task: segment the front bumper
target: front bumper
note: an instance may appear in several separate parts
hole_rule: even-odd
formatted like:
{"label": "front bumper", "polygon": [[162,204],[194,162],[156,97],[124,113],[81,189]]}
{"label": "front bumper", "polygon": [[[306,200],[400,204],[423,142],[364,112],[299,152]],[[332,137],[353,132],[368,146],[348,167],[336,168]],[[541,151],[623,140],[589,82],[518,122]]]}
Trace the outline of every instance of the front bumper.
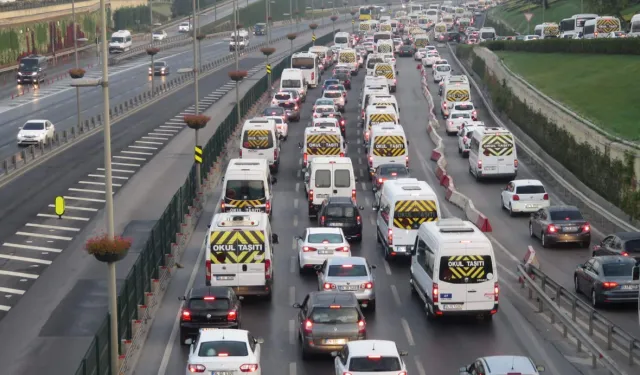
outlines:
{"label": "front bumper", "polygon": [[40,77],[36,75],[37,76],[16,76],[16,80],[18,84],[29,83],[35,83],[39,82],[40,78]]}
{"label": "front bumper", "polygon": [[17,140],[17,144],[20,145],[36,145],[41,143],[44,142],[44,138],[30,138],[28,139],[21,139]]}

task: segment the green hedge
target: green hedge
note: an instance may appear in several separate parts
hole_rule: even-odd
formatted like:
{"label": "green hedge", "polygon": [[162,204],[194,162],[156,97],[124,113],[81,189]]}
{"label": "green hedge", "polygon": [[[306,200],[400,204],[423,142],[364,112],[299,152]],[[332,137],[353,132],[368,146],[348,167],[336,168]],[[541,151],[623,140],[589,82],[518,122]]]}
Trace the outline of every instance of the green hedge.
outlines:
{"label": "green hedge", "polygon": [[640,192],[635,191],[634,158],[632,154],[626,155],[625,160],[612,159],[607,151],[603,152],[587,143],[578,143],[571,134],[555,124],[549,121],[545,115],[529,108],[525,101],[513,94],[504,81],[500,81],[487,70],[484,60],[477,56],[471,46],[457,49],[456,53],[458,57],[471,65],[473,71],[481,77],[490,94],[495,109],[504,114],[520,128],[539,145],[543,145],[546,152],[565,167],[586,185],[608,201],[619,207],[626,213],[636,219],[640,218]]}
{"label": "green hedge", "polygon": [[547,39],[532,41],[493,41],[481,43],[492,51],[517,51],[543,53],[567,53],[600,54],[640,55],[640,38],[605,38],[603,39]]}

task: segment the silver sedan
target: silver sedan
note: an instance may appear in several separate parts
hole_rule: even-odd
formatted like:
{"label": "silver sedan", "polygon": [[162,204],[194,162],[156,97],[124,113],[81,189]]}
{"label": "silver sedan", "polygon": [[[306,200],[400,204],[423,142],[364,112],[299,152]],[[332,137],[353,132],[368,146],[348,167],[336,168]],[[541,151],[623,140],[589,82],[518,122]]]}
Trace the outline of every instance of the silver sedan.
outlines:
{"label": "silver sedan", "polygon": [[321,291],[331,291],[350,292],[354,293],[362,307],[374,311],[376,306],[375,297],[375,278],[372,271],[377,267],[374,265],[369,265],[367,261],[364,257],[353,257],[333,257],[326,260],[321,266],[317,267],[318,273],[318,289]]}

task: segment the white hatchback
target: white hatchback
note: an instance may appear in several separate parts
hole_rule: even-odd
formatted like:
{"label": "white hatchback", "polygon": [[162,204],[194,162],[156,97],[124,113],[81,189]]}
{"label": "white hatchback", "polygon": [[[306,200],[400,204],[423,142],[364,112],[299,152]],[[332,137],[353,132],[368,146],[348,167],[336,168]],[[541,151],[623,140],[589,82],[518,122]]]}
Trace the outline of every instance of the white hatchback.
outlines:
{"label": "white hatchback", "polygon": [[317,266],[321,265],[329,258],[337,256],[342,257],[351,257],[350,245],[345,237],[341,228],[314,227],[306,229],[304,235],[296,237],[297,242],[299,270],[302,274],[306,269],[313,269]]}
{"label": "white hatchback", "polygon": [[437,65],[433,71],[433,79],[435,83],[437,83],[441,81],[445,78],[450,76],[452,71],[452,69],[450,65],[446,64],[439,64],[441,65]]}
{"label": "white hatchback", "polygon": [[414,54],[414,60],[419,61],[420,61],[426,56],[427,50],[426,48],[419,48]]}
{"label": "white hatchback", "polygon": [[335,358],[334,363],[335,375],[342,375],[346,374],[355,375],[378,375],[383,374],[406,375],[407,371],[405,363],[401,357],[409,355],[404,351],[399,351],[395,342],[387,340],[360,340],[348,342],[339,352],[331,352]]}
{"label": "white hatchback", "polygon": [[186,370],[186,375],[197,373],[217,374],[224,373],[241,373],[250,372],[256,375],[261,375],[261,367],[260,363],[262,338],[255,338],[248,330],[232,329],[200,328],[200,333],[196,342],[192,343],[189,352]]}
{"label": "white hatchback", "polygon": [[468,111],[461,111],[451,110],[449,117],[446,121],[445,128],[448,135],[454,135],[458,133],[463,123],[469,123],[473,121],[471,115]]}
{"label": "white hatchback", "polygon": [[518,213],[531,213],[550,206],[549,196],[543,184],[538,180],[525,180],[523,179],[510,181],[501,193],[501,207],[508,210],[509,214],[513,216]]}
{"label": "white hatchback", "polygon": [[441,59],[440,54],[436,51],[428,51],[426,55],[422,60],[422,62],[423,66],[430,67],[434,64],[434,62]]}

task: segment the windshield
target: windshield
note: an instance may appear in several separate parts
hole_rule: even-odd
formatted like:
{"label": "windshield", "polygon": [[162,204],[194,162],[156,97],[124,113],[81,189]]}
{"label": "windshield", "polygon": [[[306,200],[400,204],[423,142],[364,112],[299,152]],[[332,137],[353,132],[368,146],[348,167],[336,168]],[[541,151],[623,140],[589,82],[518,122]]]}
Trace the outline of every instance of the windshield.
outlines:
{"label": "windshield", "polygon": [[464,118],[469,119],[470,117],[469,113],[464,112],[462,113],[452,113],[451,116],[452,119],[459,118]]}
{"label": "windshield", "polygon": [[244,357],[248,355],[247,343],[240,341],[234,341],[222,340],[224,341],[202,342],[199,349],[198,354],[199,357],[215,357],[219,356],[224,357]]}
{"label": "windshield", "polygon": [[336,37],[334,42],[338,44],[347,44],[348,42],[348,38],[346,37]]}
{"label": "windshield", "polygon": [[442,65],[440,65],[436,67],[436,70],[440,72],[447,72],[451,70],[450,66]]}
{"label": "windshield", "polygon": [[341,85],[331,85],[327,87],[327,90],[336,91],[346,91],[346,89]]}
{"label": "windshield", "polygon": [[491,280],[493,277],[493,265],[491,256],[487,255],[467,255],[463,256],[441,256],[439,278],[441,282],[456,284],[468,284],[479,283]]}
{"label": "windshield", "polygon": [[305,70],[314,69],[315,65],[315,59],[310,57],[296,57],[292,59],[292,68],[301,69]]}
{"label": "windshield", "polygon": [[318,244],[327,243],[334,244],[338,244],[343,242],[343,238],[341,234],[335,233],[316,233],[312,234],[309,234],[307,238],[308,243]]}
{"label": "windshield", "polygon": [[190,299],[188,306],[189,310],[228,310],[230,305],[228,299],[224,298],[218,298],[216,297],[213,299],[208,298],[207,300],[200,298],[194,299]]}
{"label": "windshield", "polygon": [[274,147],[274,142],[272,132],[268,130],[246,130],[243,135],[243,148],[250,149],[268,149]]}
{"label": "windshield", "polygon": [[227,180],[226,185],[225,196],[230,199],[249,200],[256,200],[265,198],[264,182],[260,180]]}
{"label": "windshield", "polygon": [[281,81],[281,87],[286,88],[299,88],[302,86],[300,80],[296,80],[286,79]]}
{"label": "windshield", "polygon": [[365,265],[330,265],[328,272],[328,276],[339,277],[367,277],[367,270]]}
{"label": "windshield", "polygon": [[317,127],[336,127],[338,126],[337,122],[314,122],[313,125]]}
{"label": "windshield", "polygon": [[267,116],[273,116],[284,115],[285,113],[284,109],[280,107],[269,107],[265,109],[263,113]]}
{"label": "windshield", "polygon": [[111,40],[112,43],[124,43],[125,39],[126,38],[120,37],[112,37]]}
{"label": "windshield", "polygon": [[317,307],[313,309],[310,319],[313,323],[326,324],[350,324],[357,323],[359,319],[359,314],[355,307],[341,308]]}
{"label": "windshield", "polygon": [[157,31],[152,33],[155,35],[163,35],[163,32],[159,31]]}
{"label": "windshield", "polygon": [[332,205],[327,208],[326,212],[326,216],[333,218],[356,218],[356,213],[355,208],[351,206],[341,205]]}
{"label": "windshield", "polygon": [[164,67],[166,66],[166,62],[154,62],[154,67]]}
{"label": "windshield", "polygon": [[374,68],[375,64],[384,62],[384,59],[382,58],[369,58],[367,62],[367,68],[371,69]]}
{"label": "windshield", "polygon": [[42,130],[45,128],[44,123],[36,122],[28,122],[23,126],[22,130]]}
{"label": "windshield", "polygon": [[576,210],[567,210],[565,211],[554,211],[550,212],[550,217],[552,221],[560,221],[579,220],[583,220],[583,218],[580,212]]}
{"label": "windshield", "polygon": [[351,357],[349,368],[349,371],[360,372],[385,372],[400,371],[401,367],[399,359],[396,357],[387,357],[369,356],[367,357]]}
{"label": "windshield", "polygon": [[528,186],[520,186],[516,187],[516,194],[544,194],[545,190],[543,186],[539,185],[532,185]]}
{"label": "windshield", "polygon": [[39,67],[38,60],[34,59],[21,59],[19,69],[23,71],[34,71],[38,70]]}
{"label": "windshield", "polygon": [[331,113],[335,112],[335,109],[330,107],[317,107],[315,111],[317,113]]}
{"label": "windshield", "polygon": [[480,35],[481,38],[484,39],[494,39],[495,37],[495,33],[493,32],[482,32]]}
{"label": "windshield", "polygon": [[379,167],[380,171],[380,175],[385,176],[392,176],[400,178],[400,177],[404,177],[409,175],[407,170],[406,167],[400,165],[396,166],[392,165],[393,166],[381,166]]}
{"label": "windshield", "polygon": [[615,263],[603,264],[604,277],[625,277],[632,278],[633,269],[635,265],[633,262],[627,262],[623,263]]}
{"label": "windshield", "polygon": [[626,241],[624,246],[625,250],[626,251],[630,253],[640,253],[640,239],[635,239],[637,240],[632,240]]}

